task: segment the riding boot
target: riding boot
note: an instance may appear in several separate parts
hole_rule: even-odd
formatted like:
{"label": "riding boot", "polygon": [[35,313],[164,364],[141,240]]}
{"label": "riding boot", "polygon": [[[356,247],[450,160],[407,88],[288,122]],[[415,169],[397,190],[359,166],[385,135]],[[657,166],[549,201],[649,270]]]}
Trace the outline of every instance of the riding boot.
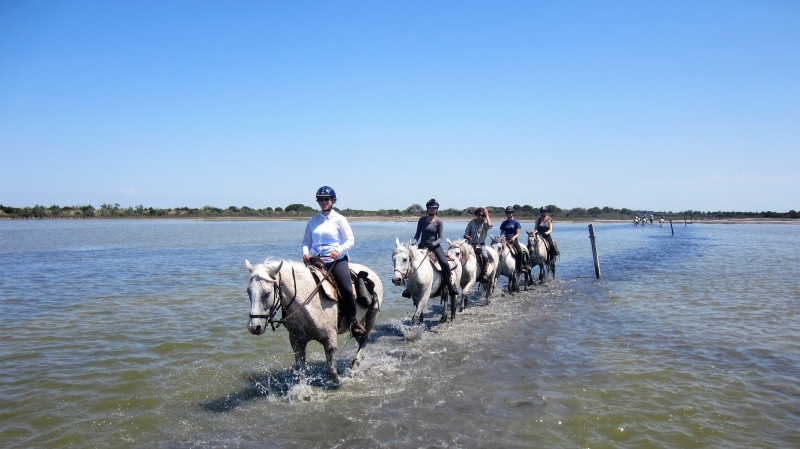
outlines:
{"label": "riding boot", "polygon": [[347,312],[350,317],[350,329],[351,333],[354,337],[358,337],[365,332],[365,330],[358,321],[357,316],[357,308],[355,296],[351,294],[350,298],[342,297],[343,302],[346,307],[345,311]]}
{"label": "riding boot", "polygon": [[480,281],[481,283],[485,283],[488,282],[488,268],[489,264],[488,260],[483,259],[482,270],[482,275]]}
{"label": "riding boot", "polygon": [[[452,275],[448,275],[444,273],[442,273],[442,282],[446,285],[450,295],[453,296],[457,296],[458,292],[455,286],[453,285],[452,280]],[[442,299],[445,299],[445,294],[443,289]]]}
{"label": "riding boot", "polygon": [[358,337],[364,334],[366,331],[363,327],[358,321],[356,316],[352,316],[351,319],[350,329],[351,333],[354,337]]}
{"label": "riding boot", "polygon": [[411,298],[411,295],[407,288],[402,293],[402,297],[409,298]]}

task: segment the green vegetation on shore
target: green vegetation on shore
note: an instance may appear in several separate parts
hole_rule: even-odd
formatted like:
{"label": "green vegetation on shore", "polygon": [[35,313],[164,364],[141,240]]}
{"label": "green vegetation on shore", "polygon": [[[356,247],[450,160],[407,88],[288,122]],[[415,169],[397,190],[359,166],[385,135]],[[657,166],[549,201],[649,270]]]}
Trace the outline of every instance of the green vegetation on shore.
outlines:
{"label": "green vegetation on shore", "polygon": [[[11,219],[56,219],[117,218],[193,218],[197,219],[218,218],[287,219],[309,217],[317,213],[317,209],[301,204],[293,204],[283,207],[256,209],[245,206],[240,207],[232,206],[224,209],[208,206],[201,208],[182,207],[167,209],[146,208],[142,205],[124,208],[117,204],[102,204],[98,209],[90,205],[60,207],[56,205],[48,207],[37,205],[33,207],[13,207],[0,204],[0,218]],[[677,212],[669,211],[635,210],[624,208],[619,209],[604,207],[562,209],[554,205],[549,205],[550,215],[557,219],[582,221],[587,220],[631,220],[636,215],[653,215],[657,218],[663,214],[665,218],[677,218],[690,217],[695,220],[716,219],[769,218],[800,219],[800,213],[794,210],[786,212],[771,212],[699,211],[689,210]],[[405,209],[381,209],[376,211],[349,209],[337,209],[346,217],[373,218],[391,218],[418,217],[426,212],[420,204],[413,204]],[[471,218],[475,207],[470,207],[463,209],[448,208],[439,211],[440,216]],[[538,208],[527,205],[515,205],[517,219],[532,219],[539,215]],[[495,219],[503,219],[505,207],[489,206],[489,211]]]}

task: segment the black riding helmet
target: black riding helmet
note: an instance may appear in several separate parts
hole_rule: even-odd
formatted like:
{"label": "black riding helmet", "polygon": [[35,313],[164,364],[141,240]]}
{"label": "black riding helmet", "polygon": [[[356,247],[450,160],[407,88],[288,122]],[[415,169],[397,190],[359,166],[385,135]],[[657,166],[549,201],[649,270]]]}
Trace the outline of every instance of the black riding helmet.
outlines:
{"label": "black riding helmet", "polygon": [[323,186],[318,189],[316,193],[316,197],[317,199],[329,197],[332,198],[336,198],[336,194],[333,188],[332,188],[328,186]]}
{"label": "black riding helmet", "polygon": [[434,199],[430,199],[426,204],[426,208],[430,208],[433,207],[438,209],[439,207],[439,203]]}
{"label": "black riding helmet", "polygon": [[540,208],[540,213],[543,212],[547,212],[545,213],[549,212],[549,208],[546,206],[544,206]]}
{"label": "black riding helmet", "polygon": [[515,213],[515,209],[511,206],[507,206],[505,210],[506,213]]}

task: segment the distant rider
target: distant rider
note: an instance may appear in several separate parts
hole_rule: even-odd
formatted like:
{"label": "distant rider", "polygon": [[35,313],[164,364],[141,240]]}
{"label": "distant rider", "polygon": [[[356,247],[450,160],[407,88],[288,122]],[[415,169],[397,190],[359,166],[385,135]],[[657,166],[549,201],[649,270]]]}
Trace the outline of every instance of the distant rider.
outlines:
{"label": "distant rider", "polygon": [[434,253],[441,267],[442,277],[442,282],[447,286],[451,296],[458,296],[458,291],[453,282],[450,267],[444,251],[441,246],[444,236],[443,222],[437,215],[439,204],[435,199],[431,199],[426,203],[427,215],[419,219],[415,235],[413,241],[418,243],[418,248],[422,249],[426,249]]}
{"label": "distant rider", "polygon": [[549,245],[548,256],[548,260],[553,260],[554,257],[559,255],[559,252],[551,236],[553,229],[553,223],[552,218],[548,215],[549,211],[549,207],[545,206],[540,208],[540,217],[537,219],[535,233],[540,235],[543,239],[547,241]]}
{"label": "distant rider", "polygon": [[500,228],[501,233],[505,236],[506,240],[515,248],[516,252],[515,261],[516,259],[517,268],[521,271],[527,271],[528,267],[523,259],[523,252],[519,241],[519,237],[521,229],[521,225],[514,217],[515,211],[512,206],[508,206],[505,210],[506,216],[506,220],[501,223]]}
{"label": "distant rider", "polygon": [[488,281],[487,272],[489,260],[488,253],[485,244],[485,240],[489,230],[493,227],[489,212],[485,207],[478,207],[474,212],[476,217],[470,221],[466,227],[464,237],[470,243],[474,249],[479,263],[483,270],[481,278],[479,282],[483,283]]}
{"label": "distant rider", "polygon": [[336,282],[340,298],[339,304],[350,319],[350,327],[352,335],[357,336],[366,332],[358,321],[355,296],[352,289],[348,252],[354,245],[354,236],[346,218],[332,208],[337,199],[334,189],[328,186],[323,186],[316,191],[316,198],[321,212],[308,220],[303,240],[303,261],[308,264],[313,257],[319,257]]}

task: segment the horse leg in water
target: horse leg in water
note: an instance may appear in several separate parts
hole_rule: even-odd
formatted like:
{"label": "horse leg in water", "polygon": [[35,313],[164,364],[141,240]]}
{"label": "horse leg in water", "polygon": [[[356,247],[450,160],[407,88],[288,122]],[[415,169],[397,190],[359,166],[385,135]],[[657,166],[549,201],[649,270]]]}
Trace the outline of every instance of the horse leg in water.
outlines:
{"label": "horse leg in water", "polygon": [[324,348],[326,356],[326,360],[328,371],[329,379],[336,385],[340,384],[340,380],[336,368],[336,364],[337,342],[335,334],[332,339],[330,336],[320,341]]}
{"label": "horse leg in water", "polygon": [[302,381],[305,379],[306,350],[307,342],[296,337],[290,332],[290,344],[293,350],[294,354],[296,363],[295,368],[299,375]]}
{"label": "horse leg in water", "polygon": [[376,319],[378,312],[378,310],[374,308],[370,308],[367,312],[365,319],[365,324],[364,326],[366,331],[356,338],[358,345],[358,349],[354,358],[351,364],[351,369],[357,369],[363,357],[363,350],[367,343],[376,323]]}

